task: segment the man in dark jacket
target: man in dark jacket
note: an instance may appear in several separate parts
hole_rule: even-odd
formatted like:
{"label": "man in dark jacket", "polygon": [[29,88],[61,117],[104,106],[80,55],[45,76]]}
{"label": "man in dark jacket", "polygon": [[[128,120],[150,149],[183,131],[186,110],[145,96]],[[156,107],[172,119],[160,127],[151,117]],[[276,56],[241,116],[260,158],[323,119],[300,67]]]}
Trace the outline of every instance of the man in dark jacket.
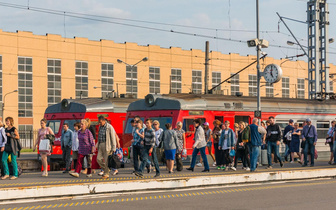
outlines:
{"label": "man in dark jacket", "polygon": [[289,160],[288,159],[288,155],[290,155],[289,148],[291,141],[291,139],[286,137],[286,135],[290,132],[292,133],[294,129],[293,124],[294,126],[294,121],[291,119],[290,118],[288,125],[285,127],[283,135],[283,144],[284,142],[286,146],[285,153],[285,161]]}
{"label": "man in dark jacket", "polygon": [[281,139],[281,130],[279,125],[275,124],[274,118],[272,115],[269,119],[270,124],[267,128],[267,137],[266,135],[267,147],[268,165],[267,169],[272,169],[272,160],[271,153],[272,155],[272,150],[274,150],[274,154],[279,161],[280,162],[280,166],[283,167],[283,162],[280,157],[279,151],[279,147]]}

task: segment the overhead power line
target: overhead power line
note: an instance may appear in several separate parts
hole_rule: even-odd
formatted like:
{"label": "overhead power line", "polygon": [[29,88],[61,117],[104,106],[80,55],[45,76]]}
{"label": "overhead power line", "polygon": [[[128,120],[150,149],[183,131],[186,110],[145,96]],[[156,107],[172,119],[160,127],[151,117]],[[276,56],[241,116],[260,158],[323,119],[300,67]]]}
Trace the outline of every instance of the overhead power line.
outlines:
{"label": "overhead power line", "polygon": [[[48,14],[56,15],[61,16],[65,16],[74,18],[87,20],[101,22],[132,27],[150,30],[153,30],[163,32],[172,33],[191,36],[212,39],[227,41],[239,43],[246,43],[246,41],[244,40],[233,39],[207,35],[187,32],[180,31],[169,29],[162,29],[154,27],[138,25],[128,23],[124,23],[103,19],[98,19],[99,16],[95,15],[91,15],[80,13],[67,12],[56,10],[34,7],[23,5],[13,4],[8,3],[0,2],[0,6],[13,8],[38,12]],[[287,46],[275,45],[270,44],[269,46],[271,47],[284,48],[288,49],[295,50],[295,48]],[[93,17],[88,17],[91,16]],[[95,17],[97,18],[92,18]],[[149,22],[151,21],[146,21]]]}

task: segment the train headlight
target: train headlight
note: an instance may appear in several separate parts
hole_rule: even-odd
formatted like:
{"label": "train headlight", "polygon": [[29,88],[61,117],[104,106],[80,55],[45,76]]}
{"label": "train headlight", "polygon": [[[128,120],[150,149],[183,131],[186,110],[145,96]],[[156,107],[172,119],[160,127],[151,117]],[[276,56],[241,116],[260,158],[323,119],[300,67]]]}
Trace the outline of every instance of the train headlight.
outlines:
{"label": "train headlight", "polygon": [[67,99],[63,99],[61,103],[61,110],[64,111],[68,110],[69,106],[69,101]]}
{"label": "train headlight", "polygon": [[152,107],[155,103],[155,99],[154,95],[150,94],[148,94],[145,98],[145,102],[147,106]]}

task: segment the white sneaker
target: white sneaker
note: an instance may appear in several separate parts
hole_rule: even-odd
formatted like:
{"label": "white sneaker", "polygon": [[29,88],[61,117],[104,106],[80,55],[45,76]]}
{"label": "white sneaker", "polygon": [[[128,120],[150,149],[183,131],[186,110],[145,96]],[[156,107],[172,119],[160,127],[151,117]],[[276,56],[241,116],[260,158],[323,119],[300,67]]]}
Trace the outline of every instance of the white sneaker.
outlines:
{"label": "white sneaker", "polygon": [[250,168],[248,167],[247,166],[246,171],[250,171]]}
{"label": "white sneaker", "polygon": [[104,171],[102,171],[98,173],[99,176],[103,176],[104,175]]}
{"label": "white sneaker", "polygon": [[201,167],[202,167],[202,163],[197,163],[196,166]]}
{"label": "white sneaker", "polygon": [[292,164],[295,162],[293,161],[289,162]]}
{"label": "white sneaker", "polygon": [[248,169],[246,167],[242,167],[243,171],[244,170]]}
{"label": "white sneaker", "polygon": [[233,167],[230,167],[231,170],[236,171],[236,168],[232,166]]}
{"label": "white sneaker", "polygon": [[79,174],[75,172],[69,173],[71,176],[76,177],[78,178],[79,176]]}
{"label": "white sneaker", "polygon": [[214,162],[213,164],[214,168],[216,166],[216,162]]}
{"label": "white sneaker", "polygon": [[87,176],[86,174],[86,177],[91,178],[92,176],[92,174],[88,174]]}

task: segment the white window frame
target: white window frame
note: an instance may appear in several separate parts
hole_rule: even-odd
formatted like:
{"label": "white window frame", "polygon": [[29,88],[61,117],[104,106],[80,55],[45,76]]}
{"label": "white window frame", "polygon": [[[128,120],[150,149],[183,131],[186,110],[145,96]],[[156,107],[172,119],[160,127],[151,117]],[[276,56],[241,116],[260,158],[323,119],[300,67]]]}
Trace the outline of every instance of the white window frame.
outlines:
{"label": "white window frame", "polygon": [[253,97],[257,95],[257,75],[248,75],[249,79],[249,96],[252,96]]}
{"label": "white window frame", "polygon": [[[240,74],[236,74],[235,76],[230,79],[231,85],[230,84],[231,91],[231,95],[235,96],[237,92],[241,91],[240,90],[239,75]],[[231,76],[235,74],[236,73],[231,73]]]}
{"label": "white window frame", "polygon": [[[76,86],[75,88],[76,92],[76,98],[87,98],[88,96],[88,62],[86,61],[76,61],[75,68],[76,68],[75,72],[75,76],[76,82],[75,80]],[[81,67],[77,67],[77,63],[78,64],[80,63]],[[83,64],[86,64],[87,68],[83,67]],[[84,81],[86,80],[87,82]]]}
{"label": "white window frame", "polygon": [[[137,98],[138,90],[138,77],[137,66],[130,66],[126,65],[126,94],[132,95],[136,98]],[[132,84],[133,82],[133,86]]]}
{"label": "white window frame", "polygon": [[[213,88],[218,85],[221,81],[221,72],[214,72],[216,71],[212,72],[212,88]],[[220,91],[221,89],[221,85],[220,85],[213,90],[215,91]]]}
{"label": "white window frame", "polygon": [[[19,55],[18,60],[18,117],[33,117],[33,58],[31,57],[20,57]],[[24,63],[22,65],[19,61],[20,59],[24,59]],[[27,59],[31,59],[31,64],[27,64]],[[31,98],[31,102],[27,101],[27,100],[30,96]],[[31,88],[26,85],[28,84],[31,83]],[[20,82],[24,84],[24,86],[20,86]],[[27,77],[31,77],[31,80],[27,79]],[[28,71],[27,69],[32,69]]]}
{"label": "white window frame", "polygon": [[[62,67],[61,60],[59,59],[51,59],[51,58],[47,60],[47,65],[48,71],[47,69],[48,83],[48,96],[47,101],[49,106],[57,103],[61,102],[62,99],[61,98],[62,82],[61,77],[61,65]],[[53,65],[50,65],[49,61],[53,61]],[[59,61],[59,65],[56,65],[56,61]],[[56,78],[59,78],[59,81],[56,81]],[[51,80],[49,79],[53,78],[53,80]],[[52,92],[54,94],[49,94]],[[59,68],[59,73],[58,71]]]}
{"label": "white window frame", "polygon": [[305,97],[305,79],[299,78],[297,80],[297,98],[301,98],[304,99]]}
{"label": "white window frame", "polygon": [[200,70],[192,70],[192,92],[196,94],[201,94],[202,92],[202,71]]}
{"label": "white window frame", "polygon": [[110,63],[101,63],[101,91],[102,97],[106,97],[108,94],[113,92],[114,84],[114,64]]}
{"label": "white window frame", "polygon": [[149,93],[154,94],[159,94],[160,92],[160,67],[149,67]]}
{"label": "white window frame", "polygon": [[[282,80],[282,97],[285,98],[290,98],[290,78],[288,77],[283,77]],[[286,79],[287,81],[288,79],[288,85],[287,83]]]}
{"label": "white window frame", "polygon": [[272,83],[266,83],[265,85],[266,89],[265,93],[266,91],[266,97],[274,97],[274,87]]}
{"label": "white window frame", "polygon": [[171,88],[171,93],[181,93],[182,91],[182,70],[177,68],[172,68],[171,71],[171,78],[170,76],[171,81],[171,85],[170,90]]}

